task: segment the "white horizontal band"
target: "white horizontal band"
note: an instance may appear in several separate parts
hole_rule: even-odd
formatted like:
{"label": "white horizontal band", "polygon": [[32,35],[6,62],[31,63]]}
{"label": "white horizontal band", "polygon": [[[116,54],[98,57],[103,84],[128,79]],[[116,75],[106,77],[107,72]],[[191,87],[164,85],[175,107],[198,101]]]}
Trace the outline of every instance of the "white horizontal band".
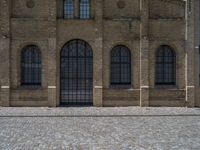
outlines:
{"label": "white horizontal band", "polygon": [[56,86],[48,86],[49,89],[56,89]]}
{"label": "white horizontal band", "polygon": [[1,86],[2,89],[9,89],[11,87],[7,86]]}
{"label": "white horizontal band", "polygon": [[102,89],[104,87],[102,86],[95,86],[96,89]]}
{"label": "white horizontal band", "polygon": [[149,88],[149,86],[141,86],[141,88]]}
{"label": "white horizontal band", "polygon": [[187,86],[187,88],[195,88],[195,86]]}

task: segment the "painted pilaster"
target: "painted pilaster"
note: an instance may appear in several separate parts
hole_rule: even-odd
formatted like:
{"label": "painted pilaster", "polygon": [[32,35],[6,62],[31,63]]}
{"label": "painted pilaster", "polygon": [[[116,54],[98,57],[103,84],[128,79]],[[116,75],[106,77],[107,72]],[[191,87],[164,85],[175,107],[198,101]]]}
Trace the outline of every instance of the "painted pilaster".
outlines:
{"label": "painted pilaster", "polygon": [[195,30],[195,24],[194,20],[195,20],[194,16],[195,16],[194,10],[195,4],[195,0],[187,0],[186,3],[187,3],[186,6],[187,13],[186,14],[186,24],[187,28],[186,37],[186,74],[186,98],[187,106],[190,107],[194,107],[195,105],[195,54],[195,33],[194,28]]}
{"label": "painted pilaster", "polygon": [[2,106],[9,106],[10,104],[10,5],[11,1],[9,0],[1,0],[0,3],[0,42],[0,76],[1,96]]}
{"label": "painted pilaster", "polygon": [[56,84],[57,72],[56,65],[57,67],[56,52],[56,11],[57,13],[56,6],[56,0],[49,0],[49,15],[48,19],[49,23],[49,29],[48,46],[48,102],[50,107],[56,107],[56,96],[57,86]]}
{"label": "painted pilaster", "polygon": [[96,24],[95,25],[96,38],[94,40],[94,54],[93,52],[94,58],[93,57],[94,63],[94,67],[93,65],[94,71],[94,80],[93,105],[98,107],[103,106],[103,33],[102,35],[103,31],[103,4],[102,0],[96,0],[95,20]]}
{"label": "painted pilaster", "polygon": [[149,19],[149,0],[140,0],[140,10],[141,16],[140,33],[140,106],[143,107],[149,106],[149,44],[148,33],[149,23],[148,25]]}

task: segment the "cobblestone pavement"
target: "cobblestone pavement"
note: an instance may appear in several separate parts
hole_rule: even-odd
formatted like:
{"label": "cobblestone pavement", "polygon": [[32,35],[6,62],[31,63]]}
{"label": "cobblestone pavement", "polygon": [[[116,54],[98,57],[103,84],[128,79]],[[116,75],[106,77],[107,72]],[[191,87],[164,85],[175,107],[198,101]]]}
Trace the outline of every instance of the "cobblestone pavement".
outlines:
{"label": "cobblestone pavement", "polygon": [[0,107],[0,150],[14,150],[29,150],[36,149],[47,150],[48,149],[63,150],[67,149],[72,150],[151,150],[200,150],[200,109],[174,108],[139,108],[135,107],[119,108],[6,108]]}

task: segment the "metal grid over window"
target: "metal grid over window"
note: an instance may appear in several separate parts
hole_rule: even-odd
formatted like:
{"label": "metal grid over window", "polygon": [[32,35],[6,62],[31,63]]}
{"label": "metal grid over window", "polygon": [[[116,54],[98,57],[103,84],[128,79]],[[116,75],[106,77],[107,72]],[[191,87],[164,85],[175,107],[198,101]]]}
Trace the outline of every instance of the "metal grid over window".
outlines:
{"label": "metal grid over window", "polygon": [[70,19],[74,18],[74,0],[64,0],[64,18]]}
{"label": "metal grid over window", "polygon": [[93,55],[91,47],[85,41],[79,40],[73,40],[69,42],[63,47],[63,48],[61,52],[60,75],[60,80],[61,92],[60,90],[61,105],[92,105],[93,89]]}
{"label": "metal grid over window", "polygon": [[157,52],[156,61],[156,85],[175,85],[176,83],[176,55],[174,51],[171,47],[164,45],[162,46],[160,46]]}
{"label": "metal grid over window", "polygon": [[38,47],[33,45],[29,46],[28,46],[23,49],[21,55],[21,84],[24,85],[41,85],[41,53]]}
{"label": "metal grid over window", "polygon": [[80,19],[89,19],[90,17],[90,0],[80,0]]}
{"label": "metal grid over window", "polygon": [[127,47],[120,45],[115,47],[114,47],[111,52],[111,85],[131,85],[131,56],[130,51]]}

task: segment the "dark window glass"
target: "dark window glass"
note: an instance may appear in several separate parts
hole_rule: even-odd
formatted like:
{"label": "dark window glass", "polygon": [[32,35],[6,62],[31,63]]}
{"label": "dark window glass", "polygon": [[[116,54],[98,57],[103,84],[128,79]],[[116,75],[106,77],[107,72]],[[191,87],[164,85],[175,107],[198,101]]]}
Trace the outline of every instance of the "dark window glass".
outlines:
{"label": "dark window glass", "polygon": [[64,18],[70,18],[68,19],[73,18],[74,18],[74,1],[72,0],[64,0]]}
{"label": "dark window glass", "polygon": [[73,40],[68,42],[63,48],[61,52],[60,67],[60,82],[61,88],[60,86],[61,93],[60,91],[61,103],[63,105],[92,105],[93,91],[93,53],[92,49],[88,43],[82,40]]}
{"label": "dark window glass", "polygon": [[130,51],[127,47],[123,46],[118,46],[114,47],[111,53],[111,85],[130,85],[131,83],[131,58]]}
{"label": "dark window glass", "polygon": [[80,0],[80,18],[83,19],[89,19],[90,17],[90,0]]}
{"label": "dark window glass", "polygon": [[156,85],[175,85],[176,83],[176,55],[174,51],[171,47],[163,45],[164,46],[160,46],[157,52],[156,57]]}
{"label": "dark window glass", "polygon": [[27,46],[22,50],[21,59],[21,84],[24,85],[41,85],[41,53],[38,47],[36,46]]}

